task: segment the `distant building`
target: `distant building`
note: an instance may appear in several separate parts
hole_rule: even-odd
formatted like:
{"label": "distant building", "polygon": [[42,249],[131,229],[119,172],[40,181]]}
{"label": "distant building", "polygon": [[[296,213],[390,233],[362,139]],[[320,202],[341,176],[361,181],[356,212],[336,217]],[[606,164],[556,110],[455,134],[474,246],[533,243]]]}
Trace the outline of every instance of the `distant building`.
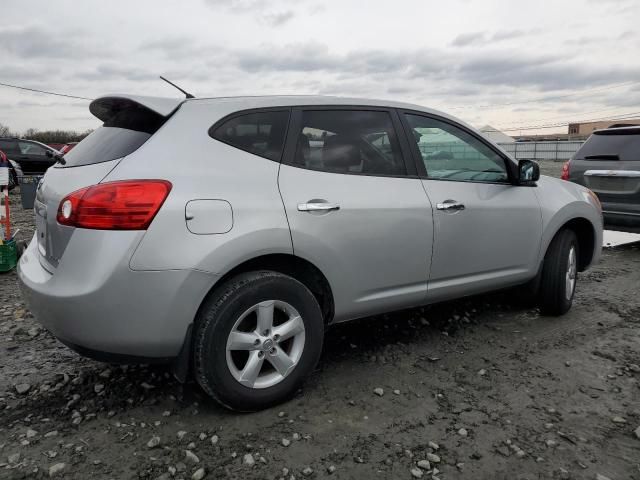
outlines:
{"label": "distant building", "polygon": [[514,143],[515,139],[508,135],[504,133],[489,125],[485,125],[479,129],[484,135],[486,137],[493,141],[493,142],[501,144],[506,143]]}
{"label": "distant building", "polygon": [[640,125],[640,118],[632,118],[634,119],[620,120],[615,120],[591,122],[586,122],[582,123],[578,122],[574,123],[569,123],[568,128],[568,135],[572,137],[588,137],[594,130],[605,129],[615,125]]}
{"label": "distant building", "polygon": [[580,140],[584,140],[588,136],[580,137],[576,135],[573,136],[566,133],[543,133],[539,134],[532,134],[514,135],[515,142],[526,142],[557,141]]}

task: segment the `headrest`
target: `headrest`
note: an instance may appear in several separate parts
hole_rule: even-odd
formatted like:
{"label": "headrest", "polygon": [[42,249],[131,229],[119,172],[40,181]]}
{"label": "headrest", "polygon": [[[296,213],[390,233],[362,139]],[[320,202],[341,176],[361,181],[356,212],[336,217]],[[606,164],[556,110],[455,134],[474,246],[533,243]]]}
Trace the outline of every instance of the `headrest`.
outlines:
{"label": "headrest", "polygon": [[352,166],[360,165],[361,161],[359,150],[353,141],[338,135],[333,135],[325,138],[322,154],[322,158],[324,166],[329,169],[346,169]]}

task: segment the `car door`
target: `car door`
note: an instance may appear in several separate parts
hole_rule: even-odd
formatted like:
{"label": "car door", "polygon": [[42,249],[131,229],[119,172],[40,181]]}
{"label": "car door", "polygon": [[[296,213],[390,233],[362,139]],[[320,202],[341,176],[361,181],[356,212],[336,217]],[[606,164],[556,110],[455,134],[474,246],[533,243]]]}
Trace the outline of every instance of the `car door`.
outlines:
{"label": "car door", "polygon": [[294,109],[288,135],[284,162],[280,167],[279,186],[291,232],[294,253],[312,262],[325,274],[332,288],[335,306],[335,320],[339,321],[424,303],[432,250],[432,209],[412,162],[407,165],[406,160],[410,153],[406,139],[396,133],[400,125],[396,112],[387,109],[343,107],[309,107]]}
{"label": "car door", "polygon": [[47,156],[47,149],[41,145],[34,142],[23,141],[19,141],[18,145],[21,152],[20,159],[24,162],[28,169],[24,174],[42,174],[54,163],[53,159]]}
{"label": "car door", "polygon": [[403,112],[402,117],[414,153],[425,190],[434,207],[434,248],[429,280],[428,299],[434,301],[478,293],[524,282],[534,276],[538,270],[542,230],[541,208],[532,186],[515,186],[511,181],[513,173],[506,162],[512,162],[495,148],[465,127],[445,119],[413,112]]}

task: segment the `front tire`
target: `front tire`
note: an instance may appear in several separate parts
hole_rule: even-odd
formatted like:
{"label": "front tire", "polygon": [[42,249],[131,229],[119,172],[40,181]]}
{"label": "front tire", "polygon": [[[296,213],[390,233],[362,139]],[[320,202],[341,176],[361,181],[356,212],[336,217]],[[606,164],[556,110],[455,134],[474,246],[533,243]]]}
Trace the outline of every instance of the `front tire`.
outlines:
{"label": "front tire", "polygon": [[550,245],[544,259],[539,296],[539,307],[542,314],[550,316],[559,316],[565,314],[571,307],[576,288],[579,252],[577,237],[573,231],[565,229],[557,233]]}
{"label": "front tire", "polygon": [[320,307],[316,299],[306,286],[293,278],[276,272],[261,271],[245,273],[231,279],[217,289],[204,305],[197,319],[194,340],[194,370],[197,381],[208,394],[225,407],[240,411],[256,411],[282,402],[292,396],[315,367],[319,359],[323,342],[324,324]]}

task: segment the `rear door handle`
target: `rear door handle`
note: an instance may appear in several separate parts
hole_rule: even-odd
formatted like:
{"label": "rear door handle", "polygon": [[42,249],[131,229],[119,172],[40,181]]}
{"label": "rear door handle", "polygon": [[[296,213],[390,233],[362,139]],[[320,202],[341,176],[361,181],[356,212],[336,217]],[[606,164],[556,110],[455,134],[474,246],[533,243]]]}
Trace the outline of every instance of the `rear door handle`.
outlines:
{"label": "rear door handle", "polygon": [[320,202],[310,202],[308,203],[300,203],[297,207],[298,211],[310,212],[319,211],[332,211],[340,209],[340,205],[336,203]]}
{"label": "rear door handle", "polygon": [[447,200],[442,203],[440,203],[436,204],[436,208],[439,210],[452,211],[457,211],[464,210],[466,206],[462,203],[454,200]]}

